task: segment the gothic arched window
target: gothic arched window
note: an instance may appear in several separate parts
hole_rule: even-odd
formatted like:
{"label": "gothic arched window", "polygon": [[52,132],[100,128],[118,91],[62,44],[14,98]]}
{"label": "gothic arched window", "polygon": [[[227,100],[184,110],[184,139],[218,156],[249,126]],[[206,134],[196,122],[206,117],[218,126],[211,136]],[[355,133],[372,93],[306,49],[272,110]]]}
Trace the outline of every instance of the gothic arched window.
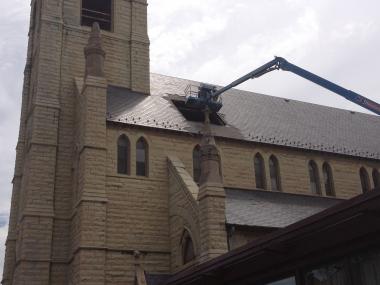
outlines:
{"label": "gothic arched window", "polygon": [[277,159],[273,154],[269,159],[270,178],[271,180],[271,189],[274,191],[281,191],[281,184],[280,179],[279,164]]}
{"label": "gothic arched window", "polygon": [[362,167],[359,172],[360,176],[360,178],[362,190],[363,193],[368,192],[370,189],[370,182],[368,173],[364,167]]}
{"label": "gothic arched window", "polygon": [[198,144],[193,150],[193,178],[196,183],[199,183],[201,174],[201,152],[200,147]]}
{"label": "gothic arched window", "polygon": [[136,145],[136,175],[139,176],[148,176],[148,145],[146,141],[142,136],[137,142]]}
{"label": "gothic arched window", "polygon": [[321,195],[320,183],[318,169],[317,164],[312,160],[311,160],[308,165],[309,174],[310,182],[310,187],[311,193],[319,195]]}
{"label": "gothic arched window", "polygon": [[374,188],[380,188],[380,174],[378,170],[377,169],[373,169],[372,174],[374,184]]}
{"label": "gothic arched window", "polygon": [[129,140],[126,135],[121,135],[118,140],[117,145],[117,165],[118,173],[123,174],[130,174],[130,144]]}
{"label": "gothic arched window", "polygon": [[186,229],[183,234],[181,242],[182,252],[182,256],[183,264],[186,264],[194,260],[195,258],[195,254],[193,241],[188,231]]}
{"label": "gothic arched window", "polygon": [[256,184],[256,188],[260,189],[264,189],[266,188],[265,173],[265,167],[264,160],[260,153],[257,153],[254,158],[254,167]]}
{"label": "gothic arched window", "polygon": [[328,196],[335,196],[334,184],[332,171],[331,166],[327,163],[325,162],[322,167],[323,173],[324,184],[327,197]]}

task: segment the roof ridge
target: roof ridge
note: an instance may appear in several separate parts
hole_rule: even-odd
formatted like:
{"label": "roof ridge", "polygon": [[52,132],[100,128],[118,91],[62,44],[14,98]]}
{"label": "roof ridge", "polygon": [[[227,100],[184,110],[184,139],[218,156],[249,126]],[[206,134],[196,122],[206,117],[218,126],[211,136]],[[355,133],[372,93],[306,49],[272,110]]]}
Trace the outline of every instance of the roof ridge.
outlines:
{"label": "roof ridge", "polygon": [[[301,100],[284,97],[282,97],[261,93],[260,93],[253,91],[236,88],[232,88],[231,91],[227,91],[227,93],[233,91],[248,93],[252,93],[256,95],[265,96],[272,98],[276,100],[287,100],[292,101],[298,103],[316,106],[318,107],[332,109],[341,111],[345,112],[349,112],[355,114],[364,115],[369,116],[373,118],[378,118],[380,122],[380,116],[374,114],[364,113],[363,111],[359,111],[348,109],[339,108],[337,107],[324,105],[316,103],[301,101]],[[153,72],[151,72],[151,74],[161,76],[172,78],[185,81],[189,81],[197,83],[204,83],[216,86],[220,88],[224,86],[217,84],[215,84],[207,82],[203,82],[191,79],[188,79],[180,77]]]}

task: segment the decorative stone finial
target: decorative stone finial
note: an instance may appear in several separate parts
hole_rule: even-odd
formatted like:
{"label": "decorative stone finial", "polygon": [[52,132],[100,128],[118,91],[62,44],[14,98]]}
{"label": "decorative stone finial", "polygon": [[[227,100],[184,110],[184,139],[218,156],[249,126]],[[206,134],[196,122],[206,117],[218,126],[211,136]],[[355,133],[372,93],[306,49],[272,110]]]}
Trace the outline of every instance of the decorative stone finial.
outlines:
{"label": "decorative stone finial", "polygon": [[100,27],[98,23],[94,21],[87,46],[85,47],[84,52],[86,60],[86,64],[85,77],[89,76],[87,75],[93,76],[104,77],[104,67],[105,51],[103,50],[100,32]]}
{"label": "decorative stone finial", "polygon": [[222,178],[220,161],[220,155],[218,150],[216,146],[215,140],[211,130],[210,121],[210,117],[209,119],[210,113],[208,109],[205,112],[205,119],[203,135],[201,143],[201,171],[200,184],[201,186],[206,183],[215,183],[222,184]]}

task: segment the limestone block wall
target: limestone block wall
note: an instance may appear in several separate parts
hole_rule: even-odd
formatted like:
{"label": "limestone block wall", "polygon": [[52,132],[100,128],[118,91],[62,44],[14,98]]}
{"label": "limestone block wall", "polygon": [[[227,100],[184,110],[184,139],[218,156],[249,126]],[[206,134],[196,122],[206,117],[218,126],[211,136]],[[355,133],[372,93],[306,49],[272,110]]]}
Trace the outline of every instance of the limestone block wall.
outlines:
{"label": "limestone block wall", "polygon": [[[379,161],[337,155],[320,152],[314,152],[267,145],[262,145],[251,143],[232,141],[227,141],[219,139],[217,143],[221,153],[224,181],[225,187],[238,187],[251,189],[255,187],[254,166],[254,157],[258,152],[262,155],[265,163],[267,188],[270,191],[269,162],[269,157],[274,154],[279,162],[281,184],[283,192],[299,194],[311,194],[309,189],[310,185],[309,180],[308,164],[310,160],[314,160],[318,166],[322,192],[325,196],[325,191],[322,176],[322,166],[324,162],[328,162],[332,169],[334,181],[334,187],[337,197],[342,198],[349,198],[361,193],[361,187],[359,173],[360,167],[365,167],[370,174],[374,168],[379,169],[380,165]],[[373,182],[371,178],[371,187],[373,187]]]}
{"label": "limestone block wall", "polygon": [[[107,130],[107,196],[108,200],[107,219],[107,247],[114,252],[109,256],[123,256],[127,260],[132,260],[132,251],[137,250],[143,253],[143,267],[147,272],[164,273],[170,272],[173,262],[171,258],[172,249],[169,204],[169,175],[167,158],[171,153],[176,155],[184,164],[186,169],[191,169],[192,143],[184,147],[188,150],[183,152],[183,146],[179,145],[176,136],[168,136],[154,132],[146,132],[142,129],[113,126],[109,126]],[[117,138],[123,134],[127,135],[130,141],[131,151],[131,175],[125,175],[117,174]],[[142,135],[149,144],[149,170],[148,177],[136,177],[136,142]],[[117,266],[127,267],[121,264],[117,265],[116,260],[108,260],[106,276],[108,280],[123,280],[131,283],[134,272],[128,272],[123,269],[124,275],[113,269]],[[176,245],[180,237],[176,235]],[[178,261],[179,255],[172,257]],[[188,176],[188,183],[192,182]],[[184,136],[183,140],[188,139]]]}
{"label": "limestone block wall", "polygon": [[[108,202],[107,211],[107,246],[109,250],[107,255],[114,257],[124,253],[126,260],[132,260],[131,253],[135,250],[143,251],[146,264],[152,264],[150,272],[156,272],[175,271],[181,268],[180,252],[177,246],[180,229],[184,226],[193,227],[186,222],[184,217],[189,215],[186,209],[192,202],[184,201],[184,195],[177,194],[186,187],[179,182],[187,184],[189,178],[192,174],[192,150],[200,141],[201,137],[120,124],[109,123],[107,127],[107,151],[106,190]],[[361,193],[359,170],[363,165],[370,169],[374,167],[379,167],[379,162],[313,152],[294,150],[279,147],[234,141],[217,138],[217,145],[220,151],[224,178],[224,187],[255,189],[255,183],[253,157],[259,151],[264,158],[269,177],[268,160],[270,155],[275,155],[279,159],[282,188],[284,192],[312,195],[309,189],[309,180],[308,163],[311,158],[322,168],[322,163],[327,160],[333,169],[335,188],[338,197],[348,198]],[[117,174],[117,140],[122,133],[126,135],[130,142],[130,157],[131,175]],[[149,144],[149,172],[148,177],[136,177],[136,141],[143,136]],[[131,280],[130,272],[113,270],[118,265],[116,260],[107,259],[107,280]],[[239,232],[235,237],[235,246],[245,243],[252,236],[244,232]],[[168,157],[175,161],[181,161],[176,165],[181,165],[177,171],[185,175],[181,181],[172,169],[174,162],[168,164]],[[179,207],[173,208],[173,204],[179,205],[185,210],[180,214]],[[160,260],[165,262],[159,266],[152,260]],[[177,215],[172,215],[174,209]],[[256,232],[251,235],[256,236]]]}
{"label": "limestone block wall", "polygon": [[[106,53],[105,70],[105,76],[109,83],[130,88],[138,92],[149,94],[150,90],[149,65],[149,40],[147,32],[147,0],[113,0],[113,26],[112,31],[102,31],[102,36],[104,47]],[[82,76],[84,73],[84,65],[83,48],[87,42],[91,27],[81,26],[81,0],[65,0],[63,3],[63,12],[64,30],[63,39],[62,60],[64,65],[63,74],[69,77],[68,79],[72,81],[75,76]]]}
{"label": "limestone block wall", "polygon": [[[336,195],[339,198],[349,198],[361,193],[361,187],[359,173],[360,167],[365,167],[370,175],[373,168],[380,169],[380,161],[316,152],[300,150],[261,144],[243,142],[216,138],[216,143],[221,155],[223,178],[225,187],[248,189],[255,189],[254,163],[254,155],[259,152],[263,157],[265,162],[268,191],[270,182],[268,160],[271,155],[275,155],[279,162],[282,191],[289,193],[312,195],[310,189],[308,166],[309,160],[313,160],[318,164],[322,191],[325,193],[322,181],[322,164],[327,161],[332,168]],[[200,136],[180,134],[168,131],[152,130],[148,128],[140,128],[131,126],[115,125],[109,125],[107,136],[107,176],[115,175],[122,181],[128,182],[127,178],[135,178],[135,152],[133,148],[139,137],[143,136],[149,140],[150,162],[149,182],[155,179],[163,180],[167,179],[166,161],[167,157],[173,154],[183,163],[188,173],[192,176],[192,152],[194,147],[200,143]],[[122,134],[126,134],[131,142],[131,176],[117,175],[117,157],[116,150],[117,138]],[[373,180],[370,185],[373,186]]]}
{"label": "limestone block wall", "polygon": [[[73,177],[75,113],[75,90],[74,77],[84,75],[84,62],[83,49],[88,39],[90,27],[80,27],[81,0],[57,0],[47,1],[31,0],[32,7],[27,60],[25,72],[18,152],[14,183],[12,216],[4,275],[4,284],[11,284],[15,270],[14,285],[22,281],[21,276],[28,277],[19,273],[27,270],[21,262],[30,263],[32,267],[41,257],[36,255],[20,261],[24,249],[23,244],[26,240],[20,235],[31,236],[28,232],[31,222],[26,226],[24,217],[27,210],[34,215],[42,216],[48,207],[50,212],[45,219],[52,219],[49,233],[44,236],[51,237],[51,241],[46,243],[44,250],[52,250],[42,259],[46,264],[44,271],[36,270],[42,274],[34,274],[32,269],[29,273],[35,278],[50,278],[54,284],[67,284],[67,267],[70,262],[70,234],[71,221],[76,219],[72,216],[73,198]],[[112,33],[103,31],[105,47],[107,54],[106,75],[111,83],[131,88],[139,92],[149,93],[149,42],[147,34],[146,8],[147,4],[145,0],[130,1],[114,0]],[[40,228],[38,218],[35,222],[35,229]],[[42,189],[40,194],[32,189]],[[55,143],[49,142],[54,137]],[[48,195],[42,193],[46,189]],[[137,54],[135,59],[132,53]],[[18,240],[16,245],[16,235]]]}
{"label": "limestone block wall", "polygon": [[106,114],[106,94],[107,84],[104,78],[91,76],[87,76],[84,81],[83,87],[77,95],[78,112],[76,117],[78,129],[76,131],[76,160],[74,163],[77,177],[75,191],[75,200],[73,210],[74,220],[72,226],[72,249],[70,258],[72,261],[71,267],[78,262],[80,265],[71,268],[69,277],[70,282],[76,284],[105,284],[105,267],[106,251],[105,247],[106,233],[105,234],[107,202],[105,191],[106,186],[105,177],[106,153],[106,123],[104,119]]}

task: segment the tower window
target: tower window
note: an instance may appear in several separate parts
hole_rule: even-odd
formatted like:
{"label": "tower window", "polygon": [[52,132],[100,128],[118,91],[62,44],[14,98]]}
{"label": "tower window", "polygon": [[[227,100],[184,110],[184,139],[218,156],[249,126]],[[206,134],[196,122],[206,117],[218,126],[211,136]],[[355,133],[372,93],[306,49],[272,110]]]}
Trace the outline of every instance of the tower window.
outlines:
{"label": "tower window", "polygon": [[193,178],[196,183],[199,183],[201,174],[201,153],[200,146],[198,145],[194,148],[193,153]]}
{"label": "tower window", "polygon": [[369,191],[370,189],[370,184],[369,177],[368,173],[364,167],[362,167],[359,172],[360,176],[361,184],[362,188],[362,192],[364,193]]}
{"label": "tower window", "polygon": [[325,189],[327,197],[328,196],[335,196],[334,186],[332,170],[329,164],[328,163],[324,163],[322,168],[323,172],[323,176]]}
{"label": "tower window", "polygon": [[256,188],[260,189],[264,189],[266,188],[265,177],[265,169],[264,160],[262,156],[258,153],[257,153],[254,158],[254,167],[256,184]]}
{"label": "tower window", "polygon": [[276,157],[272,155],[269,160],[270,175],[271,181],[271,189],[274,191],[281,191],[281,187],[279,171],[279,165],[278,161]]}
{"label": "tower window", "polygon": [[377,169],[373,169],[372,173],[374,185],[374,188],[380,188],[380,174],[378,170]]}
{"label": "tower window", "polygon": [[86,26],[92,26],[94,22],[98,22],[101,29],[110,31],[112,28],[112,0],[82,0],[81,21],[81,25]]}
{"label": "tower window", "polygon": [[118,155],[117,159],[118,165],[118,173],[121,174],[130,174],[130,163],[129,165],[130,157],[130,143],[128,139],[125,135],[121,135],[118,140]]}
{"label": "tower window", "polygon": [[318,169],[317,165],[314,161],[310,161],[308,166],[309,170],[310,186],[311,193],[319,195],[321,195],[320,185]]}
{"label": "tower window", "polygon": [[136,145],[136,175],[139,176],[148,176],[148,145],[145,139],[141,137],[137,142]]}

